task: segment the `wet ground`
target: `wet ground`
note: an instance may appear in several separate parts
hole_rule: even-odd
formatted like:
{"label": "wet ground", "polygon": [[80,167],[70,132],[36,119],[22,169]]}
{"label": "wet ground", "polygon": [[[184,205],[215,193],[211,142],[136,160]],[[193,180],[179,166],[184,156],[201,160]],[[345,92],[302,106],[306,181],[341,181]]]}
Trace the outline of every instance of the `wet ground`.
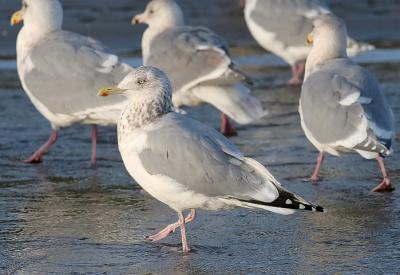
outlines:
{"label": "wet ground", "polygon": [[[37,274],[51,273],[68,274],[262,274],[398,274],[400,257],[400,153],[387,158],[387,168],[398,190],[389,194],[376,194],[369,191],[381,180],[375,161],[367,161],[356,155],[347,155],[340,158],[328,157],[322,170],[323,181],[316,186],[303,181],[312,171],[317,153],[304,136],[300,127],[297,110],[300,88],[272,88],[268,85],[277,79],[283,80],[289,77],[288,68],[269,68],[262,65],[248,66],[242,68],[259,80],[255,92],[272,114],[255,125],[239,127],[239,136],[232,139],[246,155],[253,157],[262,163],[289,189],[327,208],[328,212],[324,214],[300,212],[290,216],[282,216],[263,211],[236,210],[216,212],[200,211],[197,220],[189,226],[188,238],[193,250],[189,256],[181,254],[179,232],[159,243],[150,243],[143,238],[177,219],[173,211],[145,194],[128,175],[124,168],[116,146],[115,128],[100,128],[98,168],[88,169],[90,154],[90,127],[78,126],[62,130],[59,141],[45,158],[44,164],[28,165],[19,162],[46,140],[49,133],[49,125],[34,108],[20,88],[15,70],[0,70],[0,274]],[[400,63],[381,63],[367,66],[378,78],[400,125]],[[215,127],[218,125],[218,113],[209,106],[187,109],[192,116]],[[235,51],[236,58],[243,58],[243,53],[254,52],[254,42],[243,42]],[[389,45],[396,44],[396,31],[380,43]],[[367,1],[373,3],[387,3],[391,1]]]}

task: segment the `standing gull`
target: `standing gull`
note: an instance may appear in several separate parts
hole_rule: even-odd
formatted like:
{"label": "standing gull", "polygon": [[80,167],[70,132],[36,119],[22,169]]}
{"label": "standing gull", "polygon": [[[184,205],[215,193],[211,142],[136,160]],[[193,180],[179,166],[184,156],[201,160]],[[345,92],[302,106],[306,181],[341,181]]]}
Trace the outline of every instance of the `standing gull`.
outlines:
{"label": "standing gull", "polygon": [[383,175],[383,180],[373,191],[381,192],[393,190],[389,177],[385,169],[382,157],[387,156],[390,152],[393,139],[395,135],[393,114],[374,77],[365,69],[352,62],[347,56],[346,51],[347,30],[343,21],[334,15],[326,14],[318,17],[314,22],[314,28],[307,38],[308,42],[313,45],[306,63],[305,81],[302,88],[299,111],[303,130],[310,141],[320,152],[315,170],[311,178],[312,182],[318,181],[319,172],[325,152],[338,156],[340,152],[356,152],[366,159],[376,158]]}
{"label": "standing gull", "polygon": [[36,108],[51,124],[52,132],[48,141],[29,158],[24,161],[30,163],[37,163],[41,161],[42,157],[57,140],[59,129],[77,123],[92,124],[92,153],[91,164],[95,166],[96,160],[97,125],[104,125],[115,124],[125,104],[125,98],[121,96],[113,98],[110,102],[105,102],[95,97],[98,89],[105,85],[117,85],[125,75],[133,69],[127,65],[120,63],[117,56],[106,53],[101,43],[91,38],[62,30],[63,10],[58,0],[24,0],[22,9],[12,15],[11,24],[15,25],[23,21],[24,25],[18,34],[17,45],[17,63],[19,78],[26,93]]}
{"label": "standing gull", "polygon": [[251,95],[249,90],[243,83],[245,77],[235,68],[229,55],[228,47],[222,38],[206,28],[185,26],[182,12],[179,6],[172,0],[154,0],[148,4],[144,13],[135,16],[132,21],[134,24],[145,23],[149,25],[142,37],[143,64],[158,67],[166,73],[171,81],[174,90],[173,101],[176,108],[183,105],[192,106],[205,102],[214,106],[222,112],[221,121],[221,132],[228,136],[236,133],[229,122],[227,116],[240,124],[247,124],[259,119],[268,113],[263,109],[260,101]]}
{"label": "standing gull", "polygon": [[[331,13],[325,1],[319,0],[244,0],[245,4],[244,14],[247,25],[251,33],[256,40],[262,47],[285,60],[292,67],[292,77],[288,83],[296,85],[302,82],[305,66],[305,60],[311,48],[304,43],[305,38],[312,29],[312,23],[315,18],[322,14]],[[361,52],[373,49],[373,46],[366,44],[357,42],[349,38],[348,51],[349,55],[355,55]]]}
{"label": "standing gull", "polygon": [[[118,123],[118,139],[119,149],[126,167],[131,175],[148,193],[178,212],[179,221],[168,226],[157,234],[148,238],[153,241],[161,240],[180,227],[182,238],[183,252],[189,252],[186,236],[186,223],[192,221],[196,216],[195,208],[203,208],[209,210],[215,210],[233,207],[260,208],[282,214],[291,214],[296,209],[300,209],[323,212],[323,208],[309,203],[300,197],[285,190],[266,168],[256,161],[246,157],[225,137],[213,129],[185,116],[172,112],[172,90],[169,81],[164,73],[154,67],[142,67],[126,76],[117,88],[103,88],[99,93],[100,97],[115,94],[123,94],[129,98],[129,102]],[[190,214],[184,219],[183,210],[190,210]]]}

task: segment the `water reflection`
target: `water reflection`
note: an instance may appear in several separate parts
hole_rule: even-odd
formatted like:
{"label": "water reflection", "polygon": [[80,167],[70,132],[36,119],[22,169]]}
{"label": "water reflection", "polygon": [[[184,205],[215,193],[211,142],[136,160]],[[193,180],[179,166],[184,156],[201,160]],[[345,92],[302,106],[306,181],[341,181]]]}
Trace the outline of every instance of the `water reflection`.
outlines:
{"label": "water reflection", "polygon": [[[18,162],[19,158],[32,152],[47,136],[48,128],[43,120],[34,110],[22,93],[10,90],[0,92],[0,111],[9,118],[0,120],[0,171],[0,273],[46,273],[53,272],[66,273],[79,272],[140,274],[144,273],[165,274],[234,274],[297,273],[301,274],[322,273],[365,273],[369,271],[396,270],[400,241],[400,202],[396,192],[392,194],[373,194],[369,191],[379,180],[380,175],[374,162],[362,160],[359,156],[328,157],[322,171],[325,180],[316,187],[302,181],[313,169],[316,153],[301,132],[297,112],[298,88],[260,88],[255,92],[271,110],[271,115],[256,125],[240,127],[240,137],[232,139],[246,154],[254,157],[267,166],[290,189],[326,207],[329,211],[325,215],[304,213],[288,216],[281,216],[261,211],[238,209],[228,212],[200,212],[197,220],[189,226],[188,237],[194,253],[184,256],[180,251],[180,237],[178,232],[161,243],[149,243],[143,238],[176,220],[176,213],[142,193],[125,171],[116,148],[115,128],[102,128],[99,143],[100,164],[97,170],[87,169],[87,162],[90,151],[89,128],[79,126],[62,131],[59,143],[46,157],[44,164],[33,166]],[[400,112],[398,73],[390,66],[376,67],[371,67],[384,82],[383,88],[397,116]],[[209,107],[203,106],[190,111],[193,116],[212,125],[218,121],[218,113]],[[395,185],[400,181],[399,154],[388,157],[387,165]]]}
{"label": "water reflection", "polygon": [[[304,234],[307,236],[299,244],[299,261],[296,269],[302,274],[309,274],[319,267],[331,267],[326,272],[331,273],[346,270],[360,270],[367,267],[363,264],[363,261],[373,258],[379,259],[381,254],[385,253],[385,249],[391,249],[396,248],[389,244],[387,248],[381,245],[385,238],[391,239],[395,236],[387,233],[388,228],[395,227],[399,227],[392,209],[398,207],[393,199],[393,195],[381,196],[377,196],[368,192],[354,192],[350,186],[346,189],[352,197],[345,197],[343,193],[326,195],[320,200],[328,202],[327,208],[331,209],[327,215],[308,215],[303,218],[300,226],[305,229]],[[357,182],[347,183],[350,184],[357,184]],[[340,208],[336,207],[340,204]]]}

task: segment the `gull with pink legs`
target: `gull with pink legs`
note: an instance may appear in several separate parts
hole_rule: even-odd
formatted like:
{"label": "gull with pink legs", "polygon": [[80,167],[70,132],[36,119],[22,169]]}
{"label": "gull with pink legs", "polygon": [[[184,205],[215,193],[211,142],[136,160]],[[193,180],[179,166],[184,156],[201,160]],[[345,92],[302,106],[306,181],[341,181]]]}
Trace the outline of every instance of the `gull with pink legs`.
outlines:
{"label": "gull with pink legs", "polygon": [[143,65],[158,67],[167,74],[174,88],[173,100],[175,107],[186,106],[194,106],[204,103],[210,104],[221,111],[221,133],[227,136],[237,135],[234,126],[230,123],[229,118],[240,124],[248,124],[258,120],[267,114],[259,100],[251,94],[249,89],[245,84],[246,77],[236,68],[230,56],[228,47],[223,38],[205,27],[194,27],[185,25],[182,10],[174,0],[152,0],[147,6],[144,12],[134,17],[131,23],[136,24],[143,23],[149,25],[142,37],[142,45]]}
{"label": "gull with pink legs", "polygon": [[120,62],[117,56],[105,52],[101,43],[89,37],[62,30],[63,12],[62,6],[58,0],[24,0],[22,9],[12,15],[11,24],[15,25],[24,22],[23,26],[19,33],[17,41],[17,67],[20,80],[26,93],[38,111],[50,122],[52,130],[49,140],[24,162],[28,163],[36,163],[41,162],[43,156],[57,140],[59,129],[79,123],[92,125],[92,147],[91,166],[96,164],[97,125],[109,125],[116,124],[118,117],[126,102],[125,97],[116,97],[107,103],[95,97],[99,87],[106,85],[116,85],[129,72],[134,69]]}
{"label": "gull with pink legs", "polygon": [[[320,0],[241,0],[241,4],[245,6],[244,15],[248,27],[252,35],[259,44],[265,49],[280,57],[291,66],[292,73],[292,77],[287,83],[291,85],[298,85],[302,83],[305,67],[305,60],[311,48],[304,43],[304,38],[312,29],[312,23],[315,18],[322,14],[331,13],[326,1]],[[348,37],[348,52],[350,56],[356,55],[362,52],[374,49],[372,45],[357,42]]]}
{"label": "gull with pink legs", "polygon": [[302,87],[299,110],[301,118],[301,125],[308,139],[319,151],[318,161],[310,181],[316,182],[319,178],[319,173],[324,157],[325,152],[337,156],[341,153],[350,152],[355,152],[367,159],[376,159],[383,177],[382,182],[372,190],[378,192],[390,191],[394,190],[388,174],[384,166],[383,158],[390,154],[393,140],[395,136],[393,113],[381,90],[377,81],[370,72],[354,63],[348,58],[346,53],[347,31],[345,24],[341,19],[331,14],[326,14],[318,17],[314,22],[312,31],[307,38],[308,43],[313,45],[306,63],[305,81]]}
{"label": "gull with pink legs", "polygon": [[[118,145],[125,167],[133,178],[151,195],[177,212],[179,218],[177,222],[169,225],[157,234],[148,237],[152,242],[163,239],[180,228],[181,232],[183,252],[190,251],[186,234],[186,224],[194,220],[197,208],[213,210],[241,207],[252,209],[259,208],[281,214],[292,214],[296,209],[323,212],[323,208],[308,202],[296,195],[284,189],[265,167],[253,159],[245,157],[228,139],[215,130],[184,115],[173,112],[172,89],[169,81],[163,72],[153,67],[141,67],[129,74],[117,87],[105,87],[99,91],[99,96],[124,95],[130,99],[118,123]],[[189,216],[184,217],[183,211],[190,210]]]}

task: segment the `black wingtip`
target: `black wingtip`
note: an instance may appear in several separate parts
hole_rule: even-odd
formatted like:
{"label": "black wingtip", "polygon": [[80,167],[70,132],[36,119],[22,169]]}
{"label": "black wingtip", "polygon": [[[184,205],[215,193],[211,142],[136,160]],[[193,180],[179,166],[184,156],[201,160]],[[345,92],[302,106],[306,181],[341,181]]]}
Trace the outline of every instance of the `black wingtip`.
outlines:
{"label": "black wingtip", "polygon": [[[296,197],[296,200],[294,204],[295,208],[294,209],[304,210],[316,212],[325,212],[325,209],[321,206],[312,204],[312,203],[307,202],[301,198],[297,199]],[[301,201],[299,200],[300,199],[301,199]]]}
{"label": "black wingtip", "polygon": [[257,200],[241,200],[241,201],[252,204],[257,205],[262,205],[279,208],[283,208],[297,210],[303,210],[315,212],[326,212],[323,207],[308,202],[302,198],[286,190],[281,186],[275,185],[278,191],[279,195],[274,201],[270,202],[265,202]]}
{"label": "black wingtip", "polygon": [[302,210],[306,210],[316,212],[325,212],[323,207],[308,202],[299,196],[288,191],[281,186],[276,186],[278,190],[279,194],[278,198],[274,201],[271,203],[276,205],[276,207],[288,208]]}
{"label": "black wingtip", "polygon": [[[308,205],[304,205],[305,209],[303,209],[303,210],[307,210],[315,212],[326,212],[324,208],[321,206],[315,205],[311,205],[312,204]],[[299,208],[301,211],[302,209],[301,206]],[[301,205],[302,205],[303,204],[299,204]]]}
{"label": "black wingtip", "polygon": [[323,207],[319,206],[316,206],[316,211],[319,212],[326,212],[326,211]]}
{"label": "black wingtip", "polygon": [[353,148],[362,151],[371,152],[379,154],[380,156],[384,158],[390,155],[391,141],[392,140],[378,140],[372,137],[369,137],[362,142]]}
{"label": "black wingtip", "polygon": [[279,208],[283,208],[297,210],[303,210],[315,212],[326,212],[326,210],[321,206],[316,205],[306,202],[302,200],[300,201],[295,197],[291,198],[293,199],[286,199],[284,203],[283,203],[281,199],[279,198],[274,201],[270,203],[256,200],[245,200],[239,199],[240,201],[255,205],[261,205]]}

